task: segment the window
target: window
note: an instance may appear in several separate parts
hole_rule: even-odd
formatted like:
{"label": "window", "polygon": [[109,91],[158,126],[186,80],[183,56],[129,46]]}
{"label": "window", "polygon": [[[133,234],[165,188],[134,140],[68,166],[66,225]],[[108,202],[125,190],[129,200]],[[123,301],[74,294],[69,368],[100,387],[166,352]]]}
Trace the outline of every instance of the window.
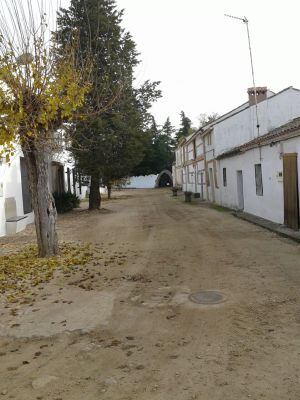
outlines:
{"label": "window", "polygon": [[201,156],[203,152],[202,149],[201,144],[198,144],[196,147],[196,157]]}
{"label": "window", "polygon": [[197,183],[199,184],[203,184],[203,171],[198,171],[197,174]]}
{"label": "window", "polygon": [[206,174],[207,187],[208,186],[210,186],[210,176],[208,171]]}
{"label": "window", "polygon": [[196,142],[197,141],[193,140],[193,159],[197,158],[196,157]]}
{"label": "window", "polygon": [[226,187],[227,185],[227,173],[226,168],[223,168],[223,186]]}
{"label": "window", "polygon": [[210,133],[208,134],[207,135],[207,144],[209,147],[212,143],[212,134]]}
{"label": "window", "polygon": [[191,171],[189,168],[188,177],[188,183],[192,184],[193,182],[194,184],[194,171]]}
{"label": "window", "polygon": [[255,172],[256,190],[256,194],[259,196],[263,196],[263,189],[262,172],[262,168],[261,164],[255,164]]}
{"label": "window", "polygon": [[183,147],[182,151],[183,159],[183,163],[185,163],[187,159],[187,151],[186,147]]}

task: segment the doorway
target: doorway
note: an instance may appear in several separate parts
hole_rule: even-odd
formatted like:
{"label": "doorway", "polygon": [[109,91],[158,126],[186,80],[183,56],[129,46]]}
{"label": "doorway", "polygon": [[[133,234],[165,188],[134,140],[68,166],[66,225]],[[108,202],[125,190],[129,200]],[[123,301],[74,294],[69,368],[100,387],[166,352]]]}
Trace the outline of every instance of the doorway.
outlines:
{"label": "doorway", "polygon": [[20,157],[20,161],[21,179],[22,190],[23,210],[24,214],[29,214],[32,210],[31,195],[29,185],[28,177],[28,173],[25,160],[23,157]]}
{"label": "doorway", "polygon": [[244,200],[243,181],[243,174],[242,170],[238,170],[237,173],[237,190],[238,204],[238,208],[241,212],[242,211],[244,210]]}
{"label": "doorway", "polygon": [[64,177],[64,166],[59,163],[53,162],[51,164],[51,172],[52,180],[51,189],[53,193],[56,193],[60,194],[65,192]]}
{"label": "doorway", "polygon": [[214,179],[213,168],[209,168],[209,180],[211,191],[211,199],[209,199],[213,202],[215,202],[215,190]]}
{"label": "doorway", "polygon": [[297,153],[289,153],[283,155],[283,175],[284,197],[284,222],[286,226],[292,229],[297,230],[299,229],[299,197],[298,178],[297,157]]}
{"label": "doorway", "polygon": [[203,201],[204,197],[204,174],[201,170],[200,177],[201,193],[201,198]]}

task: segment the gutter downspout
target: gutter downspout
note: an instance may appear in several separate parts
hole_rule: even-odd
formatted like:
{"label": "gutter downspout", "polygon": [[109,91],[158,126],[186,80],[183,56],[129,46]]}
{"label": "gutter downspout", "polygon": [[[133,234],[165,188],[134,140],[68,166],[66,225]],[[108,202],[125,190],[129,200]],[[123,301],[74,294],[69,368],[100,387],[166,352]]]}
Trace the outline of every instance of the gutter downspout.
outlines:
{"label": "gutter downspout", "polygon": [[194,172],[195,186],[195,193],[197,193],[197,161],[194,166]]}
{"label": "gutter downspout", "polygon": [[208,173],[207,166],[206,153],[205,138],[204,136],[202,137],[203,147],[204,160],[205,176],[206,192],[206,200],[208,201],[209,196],[208,193],[208,183],[207,185],[208,179]]}

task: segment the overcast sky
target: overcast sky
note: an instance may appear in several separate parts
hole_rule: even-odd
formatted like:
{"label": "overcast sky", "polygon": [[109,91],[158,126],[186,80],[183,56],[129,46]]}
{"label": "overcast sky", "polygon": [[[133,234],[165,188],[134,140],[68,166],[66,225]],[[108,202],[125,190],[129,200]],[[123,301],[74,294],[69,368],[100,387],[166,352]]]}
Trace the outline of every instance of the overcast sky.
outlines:
{"label": "overcast sky", "polygon": [[[137,81],[141,82],[147,79],[160,80],[163,97],[153,108],[153,112],[160,125],[169,115],[176,126],[179,122],[178,113],[183,109],[196,126],[198,114],[206,112],[214,112],[223,113],[239,105],[247,100],[246,89],[252,85],[246,29],[242,22],[225,18],[224,13],[249,17],[257,86],[265,86],[277,92],[288,86],[300,87],[300,53],[299,49],[300,31],[299,17],[300,13],[300,2],[296,0],[251,0],[247,1],[243,0],[117,0],[118,7],[125,9],[124,26],[131,32],[141,54],[142,63],[137,70]],[[61,0],[66,4],[69,0]]]}

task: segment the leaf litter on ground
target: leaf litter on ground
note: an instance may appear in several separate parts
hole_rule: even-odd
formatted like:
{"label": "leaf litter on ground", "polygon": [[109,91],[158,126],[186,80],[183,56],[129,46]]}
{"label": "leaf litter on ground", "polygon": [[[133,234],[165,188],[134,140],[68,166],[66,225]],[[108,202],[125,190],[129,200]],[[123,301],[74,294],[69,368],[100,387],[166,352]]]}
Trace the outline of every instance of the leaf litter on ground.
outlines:
{"label": "leaf litter on ground", "polygon": [[38,258],[37,246],[33,245],[28,245],[18,252],[0,255],[0,295],[7,303],[13,303],[21,300],[28,296],[34,296],[33,288],[43,283],[49,282],[53,277],[56,270],[60,270],[65,272],[75,267],[86,265],[93,259],[94,253],[90,244],[84,244],[72,243],[62,242],[59,247],[59,255],[49,258]]}

